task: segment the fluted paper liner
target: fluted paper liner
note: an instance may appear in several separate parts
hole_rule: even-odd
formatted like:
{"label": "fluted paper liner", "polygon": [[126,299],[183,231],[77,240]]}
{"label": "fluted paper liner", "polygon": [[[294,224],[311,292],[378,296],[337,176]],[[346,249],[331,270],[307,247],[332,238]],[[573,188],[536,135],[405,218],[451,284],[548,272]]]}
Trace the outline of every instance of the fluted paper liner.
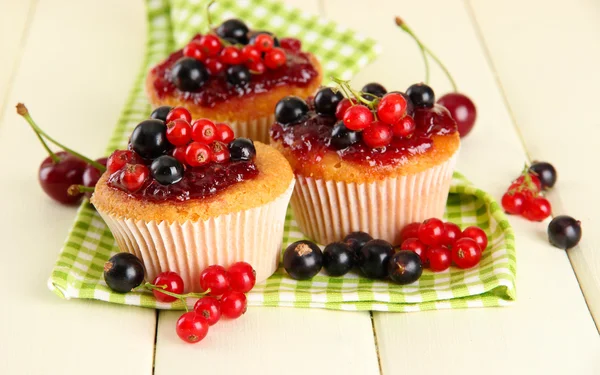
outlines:
{"label": "fluted paper liner", "polygon": [[273,274],[278,266],[281,250],[286,212],[294,184],[293,180],[287,190],[273,201],[264,205],[246,210],[216,217],[203,221],[188,221],[181,223],[135,221],[131,219],[118,217],[98,211],[110,229],[120,250],[132,253],[142,260],[146,269],[146,278],[151,282],[160,272],[171,271],[179,273],[184,280],[186,291],[199,291],[199,275],[206,267],[217,264],[227,267],[236,261],[245,261],[252,265],[256,272],[257,282],[263,281]]}
{"label": "fluted paper liner", "polygon": [[379,239],[398,245],[400,240],[399,233],[404,226],[413,222],[419,222],[432,217],[442,218],[444,212],[457,156],[456,152],[450,159],[443,163],[419,173],[370,183],[361,184],[319,179],[296,175],[296,187],[292,196],[291,203],[299,226],[305,235],[322,245],[341,240],[349,233],[355,231],[364,231]]}
{"label": "fluted paper liner", "polygon": [[261,142],[268,145],[270,142],[270,138],[269,134],[270,128],[275,121],[275,115],[269,115],[271,116],[254,119],[247,121],[232,121],[227,123],[233,130],[236,137],[243,137],[252,139],[252,140]]}

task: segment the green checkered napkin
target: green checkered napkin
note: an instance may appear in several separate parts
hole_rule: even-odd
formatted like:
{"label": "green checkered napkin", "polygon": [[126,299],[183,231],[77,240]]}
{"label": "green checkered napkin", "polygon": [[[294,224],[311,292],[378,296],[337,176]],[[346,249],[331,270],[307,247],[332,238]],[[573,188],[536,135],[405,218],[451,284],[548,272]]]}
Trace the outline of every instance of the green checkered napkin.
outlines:
{"label": "green checkered napkin", "polygon": [[[487,193],[474,187],[463,177],[456,172],[447,204],[446,218],[462,226],[477,225],[486,230],[490,243],[479,266],[465,271],[454,268],[442,273],[433,273],[427,270],[416,284],[405,286],[366,279],[353,272],[339,279],[321,274],[308,281],[297,281],[288,277],[282,269],[265,282],[257,285],[248,296],[250,306],[271,306],[312,307],[345,310],[411,311],[447,308],[456,308],[505,305],[515,298],[516,260],[513,232],[499,206]],[[281,36],[294,36],[302,40],[304,48],[312,52],[321,60],[327,76],[349,78],[377,55],[377,46],[373,40],[363,37],[348,29],[271,0],[224,0],[216,3],[210,10],[215,22],[232,17],[243,18],[252,28],[270,30]],[[103,281],[103,264],[115,253],[120,252],[109,230],[92,206],[86,202],[79,208],[76,219],[53,270],[49,282],[49,288],[62,298],[84,298],[160,309],[183,309],[182,303],[167,304],[157,302],[151,293],[134,292],[122,294],[112,292]],[[144,93],[144,79],[149,67],[166,57],[170,51],[185,44],[197,31],[204,31],[204,9],[207,1],[165,0],[147,0],[149,28],[146,58],[107,149],[107,154],[118,148],[124,147],[133,128],[150,113],[151,109]],[[284,240],[284,248],[290,243],[303,238],[290,209],[286,216]]]}

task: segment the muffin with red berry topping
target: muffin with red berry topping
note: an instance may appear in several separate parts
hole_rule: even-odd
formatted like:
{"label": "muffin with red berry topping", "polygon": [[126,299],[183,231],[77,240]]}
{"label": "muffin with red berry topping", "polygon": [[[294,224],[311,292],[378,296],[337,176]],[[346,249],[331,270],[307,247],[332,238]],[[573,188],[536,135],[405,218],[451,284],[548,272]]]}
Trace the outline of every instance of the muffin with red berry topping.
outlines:
{"label": "muffin with red berry topping", "polygon": [[[179,272],[187,286],[197,285],[201,271],[209,265],[218,264],[226,266],[239,261],[245,261],[253,265],[257,274],[257,281],[264,280],[276,270],[278,264],[286,210],[294,185],[293,172],[284,157],[272,147],[244,138],[234,138],[234,132],[225,124],[218,125],[207,119],[198,119],[190,124],[191,116],[185,109],[179,108],[167,113],[156,110],[150,119],[142,122],[132,131],[128,150],[116,150],[107,161],[107,169],[98,182],[91,200],[113,234],[120,249],[134,254],[142,260],[150,280],[163,271]],[[175,112],[179,117],[166,123],[163,117],[173,117]]]}
{"label": "muffin with red berry topping", "polygon": [[215,121],[228,123],[237,135],[268,143],[270,125],[274,122],[273,111],[276,103],[285,96],[292,95],[307,98],[320,86],[322,79],[321,65],[314,55],[301,50],[300,41],[289,38],[279,39],[266,31],[251,31],[241,20],[231,19],[224,22],[212,32],[194,37],[184,48],[175,52],[152,69],[147,76],[146,87],[151,103],[155,106],[185,106],[195,118],[209,118]]}
{"label": "muffin with red berry topping", "polygon": [[316,94],[311,104],[297,97],[286,97],[276,105],[276,120],[271,130],[271,145],[282,152],[291,165],[296,177],[296,184],[291,203],[300,227],[306,235],[321,243],[329,243],[340,240],[350,232],[362,231],[395,244],[399,244],[401,230],[405,225],[431,217],[439,217],[443,214],[460,142],[455,121],[444,107],[435,104],[433,89],[423,84],[412,85],[406,93],[388,92],[379,84],[369,84],[359,92],[354,91],[347,82],[339,81],[340,88],[323,88]]}

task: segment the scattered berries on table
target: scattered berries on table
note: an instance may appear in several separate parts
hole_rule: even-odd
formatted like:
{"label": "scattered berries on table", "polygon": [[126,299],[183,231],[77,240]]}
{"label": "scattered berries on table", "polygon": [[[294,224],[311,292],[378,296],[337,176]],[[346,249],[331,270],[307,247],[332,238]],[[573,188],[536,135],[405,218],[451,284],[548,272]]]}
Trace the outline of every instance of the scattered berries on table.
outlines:
{"label": "scattered berries on table", "polygon": [[471,268],[478,264],[482,256],[482,251],[476,241],[470,238],[462,238],[456,241],[451,250],[451,255],[453,263],[458,267],[462,269],[466,269]]}
{"label": "scattered berries on table", "polygon": [[557,174],[556,170],[553,165],[547,162],[533,162],[529,168],[529,172],[536,176],[539,180],[542,188],[544,189],[548,189],[552,188],[555,184],[557,179]]}
{"label": "scattered berries on table", "polygon": [[293,278],[297,280],[306,280],[312,278],[321,270],[323,263],[323,255],[321,250],[315,243],[305,240],[292,243],[288,246],[284,252],[283,257],[283,265],[288,274]]}
{"label": "scattered berries on table", "polygon": [[237,292],[246,293],[250,291],[254,286],[256,282],[256,272],[249,263],[243,262],[237,262],[229,266],[227,270],[229,278],[230,284],[231,289]]}
{"label": "scattered berries on table", "polygon": [[103,271],[104,280],[111,289],[119,293],[126,293],[139,286],[140,286],[144,279],[145,273],[143,264],[135,255],[128,253],[118,253],[110,258],[104,265],[104,273]]}
{"label": "scattered berries on table", "polygon": [[551,215],[552,211],[551,203],[547,199],[540,195],[544,189],[548,189],[554,185],[556,181],[556,172],[550,163],[542,162],[536,162],[531,166],[525,168],[520,176],[511,183],[506,193],[502,196],[501,203],[503,208],[506,213],[522,216],[528,220],[533,221],[542,221]]}
{"label": "scattered berries on table", "polygon": [[581,222],[567,215],[558,215],[550,222],[547,230],[549,242],[554,246],[558,248],[567,250],[577,245],[582,237],[582,233]]}
{"label": "scattered berries on table", "polygon": [[221,311],[222,315],[230,319],[235,319],[239,317],[246,312],[247,308],[247,299],[245,294],[240,292],[230,290],[224,293],[221,298],[220,302],[221,306]]}
{"label": "scattered berries on table", "polygon": [[176,333],[182,340],[188,343],[196,343],[205,338],[208,333],[209,327],[208,320],[194,311],[190,311],[183,314],[178,320],[176,324]]}

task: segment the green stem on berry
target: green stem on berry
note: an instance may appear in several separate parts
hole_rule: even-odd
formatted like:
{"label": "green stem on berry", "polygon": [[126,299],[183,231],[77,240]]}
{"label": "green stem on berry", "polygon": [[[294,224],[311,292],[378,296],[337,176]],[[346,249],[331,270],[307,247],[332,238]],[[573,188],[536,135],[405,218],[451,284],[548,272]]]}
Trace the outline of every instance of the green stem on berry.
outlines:
{"label": "green stem on berry", "polygon": [[208,29],[207,33],[209,33],[212,29],[212,18],[210,12],[210,7],[217,1],[213,0],[207,4],[207,5],[205,9],[205,17],[208,25]]}
{"label": "green stem on berry", "polygon": [[88,192],[93,193],[95,189],[94,187],[90,187],[82,185],[72,185],[68,188],[67,192],[69,195],[74,196],[84,193]]}
{"label": "green stem on berry", "polygon": [[[349,83],[349,81],[342,80],[335,77],[331,77],[331,79],[339,85],[349,97],[352,96],[359,102],[360,102],[366,105],[370,108],[372,109],[376,100],[377,99],[370,101],[362,97],[357,91],[353,90]],[[351,95],[349,94],[347,93],[351,93]]]}
{"label": "green stem on berry", "polygon": [[[49,155],[51,159],[55,164],[59,162],[60,162],[60,158],[50,149],[46,142],[40,135],[40,134],[34,131],[37,137]],[[22,116],[28,121],[28,117],[30,120],[30,116],[26,107],[22,103],[18,103],[16,107],[17,109],[17,113]]]}
{"label": "green stem on berry", "polygon": [[449,71],[446,67],[436,55],[419,39],[413,31],[400,17],[396,17],[395,20],[396,24],[404,31],[411,36],[414,40],[419,46],[423,54],[425,64],[426,74],[426,79],[425,83],[427,83],[429,76],[429,65],[426,58],[425,53],[427,53],[438,65],[444,72],[451,84],[453,88],[454,92],[457,92],[457,85]]}
{"label": "green stem on berry", "polygon": [[210,291],[210,289],[202,293],[195,293],[179,294],[164,290],[165,288],[166,290],[166,285],[155,285],[147,282],[143,285],[145,289],[154,290],[159,290],[160,292],[165,294],[179,299],[183,301],[186,298],[201,298],[208,294]]}
{"label": "green stem on berry", "polygon": [[[46,133],[40,128],[37,125],[31,117],[25,105],[20,102],[17,106],[17,110],[18,114],[22,116],[28,123],[36,133],[39,138],[44,138],[55,145],[61,148],[68,153],[82,160],[91,165],[97,169],[101,172],[106,171],[106,167],[94,160],[88,158],[79,153],[72,150],[55,140]],[[55,154],[56,159],[52,158],[54,162],[59,162],[58,156],[57,158]],[[49,149],[45,143],[44,144],[47,150]]]}

